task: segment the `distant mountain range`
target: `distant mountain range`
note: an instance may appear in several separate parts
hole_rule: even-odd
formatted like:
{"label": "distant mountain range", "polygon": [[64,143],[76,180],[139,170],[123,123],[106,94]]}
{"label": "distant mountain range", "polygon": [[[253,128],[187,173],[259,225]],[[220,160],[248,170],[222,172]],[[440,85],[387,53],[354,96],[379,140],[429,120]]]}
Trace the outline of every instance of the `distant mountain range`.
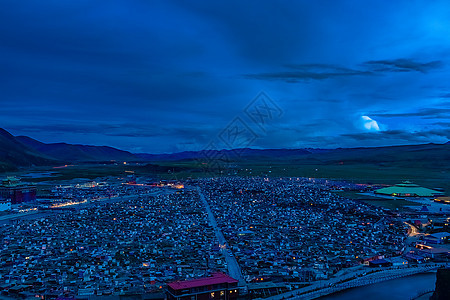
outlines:
{"label": "distant mountain range", "polygon": [[388,165],[392,163],[399,165],[407,166],[413,164],[417,166],[421,165],[427,168],[431,168],[437,164],[444,166],[450,166],[450,142],[443,144],[426,144],[394,146],[326,149],[249,149],[251,148],[227,150],[190,151],[168,154],[134,154],[142,160],[155,162],[162,161],[184,161],[198,159],[207,161],[212,159],[237,162],[242,161],[262,162],[279,161],[284,161],[288,163],[303,165],[356,164],[362,164]]}
{"label": "distant mountain range", "polygon": [[105,146],[97,146],[77,145],[62,143],[56,143],[46,144],[25,136],[19,136],[15,137],[5,130],[0,128],[0,171],[12,171],[20,167],[55,165],[66,163],[81,162],[86,162],[109,161],[113,160],[118,161],[136,161],[141,159],[129,152]]}
{"label": "distant mountain range", "polygon": [[8,171],[16,169],[19,166],[46,165],[56,164],[58,161],[42,153],[31,148],[27,147],[19,141],[15,137],[5,130],[0,128],[0,171]]}
{"label": "distant mountain range", "polygon": [[152,154],[140,153],[136,154],[111,147],[101,146],[78,145],[63,143],[54,143],[46,144],[26,136],[14,136],[5,130],[0,128],[0,171],[11,171],[20,167],[39,166],[86,162],[115,161],[136,161],[147,162],[203,160],[216,159],[226,161],[253,161],[257,162],[274,161],[284,161],[297,164],[350,164],[367,163],[383,165],[391,163],[406,165],[410,164],[421,165],[429,168],[436,164],[450,166],[450,142],[443,144],[431,144],[359,148],[317,149],[252,149],[248,148],[228,150],[214,150],[190,151],[168,154]]}
{"label": "distant mountain range", "polygon": [[78,161],[88,162],[97,161],[109,161],[113,160],[118,161],[135,161],[140,159],[133,154],[129,152],[106,146],[99,146],[79,145],[63,143],[54,143],[46,144],[26,136],[17,136],[16,139],[26,146],[36,151],[58,160],[71,162]]}
{"label": "distant mountain range", "polygon": [[186,151],[168,154],[153,154],[139,153],[135,155],[143,160],[150,161],[176,161],[183,160],[206,159],[236,160],[254,158],[252,159],[263,158],[273,158],[280,157],[287,158],[293,158],[311,153],[311,151],[306,149],[262,149],[240,148],[241,149],[225,150],[227,149],[219,150]]}

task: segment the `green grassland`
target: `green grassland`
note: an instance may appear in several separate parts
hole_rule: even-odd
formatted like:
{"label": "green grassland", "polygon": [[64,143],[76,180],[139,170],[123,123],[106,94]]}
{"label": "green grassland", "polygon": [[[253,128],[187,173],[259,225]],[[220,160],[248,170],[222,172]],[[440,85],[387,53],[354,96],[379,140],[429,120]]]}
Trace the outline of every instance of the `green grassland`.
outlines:
{"label": "green grassland", "polygon": [[[395,165],[383,166],[367,163],[341,164],[305,164],[304,162],[286,161],[267,161],[263,162],[251,161],[243,161],[235,163],[231,166],[213,170],[203,170],[194,162],[166,162],[161,164],[171,167],[178,165],[186,169],[175,173],[179,178],[200,177],[211,175],[222,176],[232,175],[243,176],[293,177],[325,178],[350,181],[356,183],[366,183],[395,184],[405,180],[409,180],[426,187],[433,188],[440,187],[450,192],[450,170],[444,167],[427,167],[412,165],[407,166],[401,165]],[[161,174],[162,177],[170,177],[174,174]]]}

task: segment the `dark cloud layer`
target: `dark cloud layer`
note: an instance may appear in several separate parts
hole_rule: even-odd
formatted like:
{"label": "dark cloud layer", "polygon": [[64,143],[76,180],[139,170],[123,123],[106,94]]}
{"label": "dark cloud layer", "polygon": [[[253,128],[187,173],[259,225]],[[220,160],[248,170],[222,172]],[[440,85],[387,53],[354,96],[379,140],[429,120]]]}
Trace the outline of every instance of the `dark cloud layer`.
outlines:
{"label": "dark cloud layer", "polygon": [[434,61],[423,63],[418,62],[410,59],[397,59],[393,60],[387,60],[369,61],[365,63],[374,68],[374,71],[383,72],[409,72],[414,71],[423,73],[427,73],[429,71],[442,67],[443,64],[442,61]]}
{"label": "dark cloud layer", "polygon": [[303,64],[299,65],[287,65],[286,68],[290,69],[289,71],[275,72],[270,73],[250,74],[245,76],[249,78],[265,80],[282,80],[289,83],[297,83],[302,80],[320,80],[332,78],[345,76],[366,75],[370,75],[373,73],[368,71],[356,70],[332,65],[320,64]]}
{"label": "dark cloud layer", "polygon": [[379,117],[389,118],[402,117],[419,117],[429,119],[439,119],[441,118],[450,119],[450,107],[448,108],[424,108],[418,109],[414,112],[392,113],[387,112],[383,113],[373,113],[372,116]]}
{"label": "dark cloud layer", "polygon": [[[450,7],[446,1],[333,1],[329,0],[307,1],[156,1],[132,0],[26,1],[5,0],[0,3],[0,100],[1,126],[18,135],[28,135],[47,142],[61,142],[104,144],[134,151],[163,152],[201,149],[216,138],[238,116],[259,136],[252,145],[256,147],[338,147],[423,142],[445,142],[449,137],[443,125],[450,116],[449,101]],[[267,121],[262,128],[246,116],[245,109],[263,89],[283,112],[279,117]],[[368,129],[364,126],[363,115],[378,123],[379,130]]]}
{"label": "dark cloud layer", "polygon": [[352,69],[340,66],[323,64],[296,64],[285,65],[286,68],[291,69],[290,71],[276,72],[271,73],[249,74],[245,76],[249,78],[265,80],[282,80],[289,83],[296,83],[302,80],[322,80],[336,77],[361,75],[381,75],[386,72],[410,72],[415,71],[423,73],[442,67],[442,61],[435,61],[423,63],[415,61],[411,59],[398,59],[394,60],[390,60],[368,61],[363,64],[364,67],[359,69]]}
{"label": "dark cloud layer", "polygon": [[363,144],[370,146],[376,146],[378,142],[387,145],[392,144],[392,140],[399,144],[426,143],[435,138],[442,138],[446,140],[450,140],[450,129],[446,129],[440,129],[426,130],[417,132],[413,132],[402,130],[389,130],[381,132],[373,133],[366,133],[344,134],[340,137],[351,139]]}

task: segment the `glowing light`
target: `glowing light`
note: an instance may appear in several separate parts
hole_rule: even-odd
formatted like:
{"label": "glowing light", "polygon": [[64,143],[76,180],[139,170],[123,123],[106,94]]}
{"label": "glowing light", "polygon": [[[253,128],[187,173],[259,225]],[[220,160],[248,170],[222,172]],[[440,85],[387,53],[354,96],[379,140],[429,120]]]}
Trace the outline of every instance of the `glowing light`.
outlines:
{"label": "glowing light", "polygon": [[379,125],[378,125],[377,121],[374,120],[368,116],[361,116],[361,119],[363,123],[364,128],[370,131],[380,131]]}

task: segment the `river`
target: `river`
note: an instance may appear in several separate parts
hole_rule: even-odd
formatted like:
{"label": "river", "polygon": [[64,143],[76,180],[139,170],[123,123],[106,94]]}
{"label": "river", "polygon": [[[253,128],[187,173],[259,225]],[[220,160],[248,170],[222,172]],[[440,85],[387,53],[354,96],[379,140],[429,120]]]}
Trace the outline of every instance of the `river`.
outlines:
{"label": "river", "polygon": [[378,300],[382,299],[399,300],[408,300],[418,295],[419,292],[434,289],[436,278],[436,272],[429,272],[386,281],[366,286],[350,289],[319,298],[322,300],[357,300],[361,299],[368,300]]}

